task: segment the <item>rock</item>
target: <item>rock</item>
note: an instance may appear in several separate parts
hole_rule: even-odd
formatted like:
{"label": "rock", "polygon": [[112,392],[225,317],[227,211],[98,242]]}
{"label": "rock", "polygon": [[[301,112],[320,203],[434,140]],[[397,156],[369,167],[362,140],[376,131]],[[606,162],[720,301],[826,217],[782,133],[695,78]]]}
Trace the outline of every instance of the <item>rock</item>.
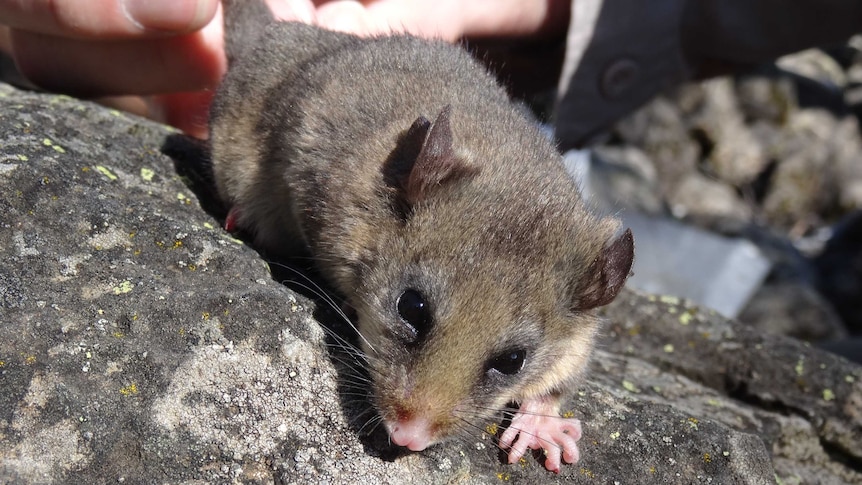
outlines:
{"label": "rock", "polygon": [[802,77],[816,81],[837,90],[846,86],[847,82],[847,75],[837,61],[819,49],[809,49],[783,56],[776,61],[777,67]]}
{"label": "rock", "polygon": [[672,213],[677,217],[706,217],[727,218],[735,220],[746,220],[750,218],[750,209],[744,202],[737,197],[734,189],[730,186],[714,179],[710,179],[696,172],[682,178],[668,198]]}
{"label": "rock", "polygon": [[746,120],[756,120],[768,122],[774,125],[782,125],[786,121],[790,114],[798,109],[797,97],[794,84],[787,76],[776,75],[775,70],[762,69],[761,71],[742,76],[736,80],[736,92],[740,109]]}
{"label": "rock", "polygon": [[673,300],[626,293],[607,311],[609,329],[586,382],[566,408],[585,420],[581,462],[554,476],[543,469],[537,455],[507,466],[481,422],[461,439],[416,454],[390,449],[367,432],[368,404],[352,394],[350,371],[335,343],[336,328],[319,322],[327,312],[322,300],[309,299],[274,281],[268,265],[249,247],[224,233],[161,150],[174,133],[161,126],[70,98],[21,92],[0,84],[0,254],[4,269],[0,277],[0,482],[7,483],[357,483],[483,483],[568,482],[579,483],[774,483],[776,476],[785,482],[858,483],[862,478],[862,368],[788,338],[767,336]]}
{"label": "rock", "polygon": [[751,182],[760,174],[769,161],[760,142],[747,128],[746,121],[738,102],[733,80],[726,77],[710,80],[700,85],[704,92],[703,102],[690,121],[690,129],[709,149],[705,156],[705,169],[719,179],[735,186],[740,186]]}
{"label": "rock", "polygon": [[642,151],[634,147],[620,147],[600,146],[593,150],[572,150],[564,154],[564,162],[569,172],[578,182],[583,196],[602,213],[613,213],[621,209],[632,210],[652,215],[664,214],[665,210],[654,164]]}

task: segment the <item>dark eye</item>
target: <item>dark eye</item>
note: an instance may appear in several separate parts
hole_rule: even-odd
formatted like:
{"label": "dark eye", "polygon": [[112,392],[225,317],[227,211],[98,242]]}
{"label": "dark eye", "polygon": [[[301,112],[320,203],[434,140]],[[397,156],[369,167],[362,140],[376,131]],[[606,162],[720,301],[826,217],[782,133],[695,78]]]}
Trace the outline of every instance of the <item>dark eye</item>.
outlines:
{"label": "dark eye", "polygon": [[518,373],[524,366],[526,355],[526,350],[520,349],[510,349],[494,357],[488,364],[488,368],[489,370],[493,369],[504,375],[513,375]]}
{"label": "dark eye", "polygon": [[418,291],[411,289],[406,289],[399,297],[397,303],[397,310],[400,317],[404,322],[413,328],[416,337],[427,331],[430,321],[430,313],[429,308],[424,298]]}

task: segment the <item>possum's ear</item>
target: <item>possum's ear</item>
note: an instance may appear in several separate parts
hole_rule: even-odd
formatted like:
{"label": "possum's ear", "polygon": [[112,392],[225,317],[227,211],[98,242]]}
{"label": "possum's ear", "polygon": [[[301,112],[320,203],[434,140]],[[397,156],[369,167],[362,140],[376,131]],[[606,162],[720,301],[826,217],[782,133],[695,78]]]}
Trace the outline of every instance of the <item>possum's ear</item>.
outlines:
{"label": "possum's ear", "polygon": [[400,142],[400,176],[396,182],[406,205],[411,206],[424,199],[439,186],[461,178],[474,176],[479,172],[478,168],[467,164],[456,156],[453,147],[450,120],[451,106],[447,104],[433,122],[429,122],[424,116],[420,116],[411,126]]}
{"label": "possum's ear", "polygon": [[634,255],[634,245],[632,232],[629,228],[624,233],[605,246],[587,270],[585,279],[577,289],[575,296],[574,310],[586,310],[606,305],[614,299],[622,288],[630,273]]}

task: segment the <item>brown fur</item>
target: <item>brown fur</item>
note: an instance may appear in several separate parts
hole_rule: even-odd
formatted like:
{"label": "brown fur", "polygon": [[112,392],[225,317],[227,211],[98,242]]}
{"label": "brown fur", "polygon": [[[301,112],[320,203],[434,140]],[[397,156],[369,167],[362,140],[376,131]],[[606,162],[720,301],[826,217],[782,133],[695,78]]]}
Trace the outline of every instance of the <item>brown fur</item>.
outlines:
{"label": "brown fur", "polygon": [[[614,240],[619,224],[611,218],[599,218],[587,210],[553,146],[508,98],[492,77],[460,48],[405,36],[363,39],[293,23],[269,23],[258,38],[232,46],[234,60],[214,102],[211,125],[214,168],[220,195],[240,212],[239,224],[256,235],[257,244],[274,255],[305,249],[315,257],[322,272],[356,309],[374,384],[374,403],[387,421],[417,415],[428,416],[440,440],[453,433],[459,412],[480,420],[511,401],[569,392],[588,360],[599,323],[592,310],[614,298],[629,272],[633,250],[630,232]],[[398,297],[406,287],[422,292],[434,318],[428,334],[411,343],[395,308]],[[525,368],[514,376],[495,376],[486,369],[490,358],[512,347],[527,349]],[[237,5],[228,5],[228,15],[245,15]]]}

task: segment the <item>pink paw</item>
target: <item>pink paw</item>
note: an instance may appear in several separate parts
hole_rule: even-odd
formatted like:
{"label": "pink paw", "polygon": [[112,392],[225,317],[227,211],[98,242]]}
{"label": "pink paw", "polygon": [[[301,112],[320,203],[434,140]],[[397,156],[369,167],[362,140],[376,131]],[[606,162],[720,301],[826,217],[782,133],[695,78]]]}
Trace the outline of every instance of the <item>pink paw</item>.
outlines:
{"label": "pink paw", "polygon": [[543,449],[546,457],[545,466],[548,470],[556,473],[560,473],[561,459],[568,463],[576,463],[579,459],[579,451],[577,447],[577,442],[582,434],[581,424],[579,420],[572,418],[563,418],[558,415],[558,405],[543,399],[531,399],[523,402],[508,428],[501,436],[499,441],[502,448],[509,448],[508,463],[515,463],[523,456],[527,449]]}
{"label": "pink paw", "polygon": [[224,228],[227,232],[232,233],[238,230],[238,225],[239,211],[235,205],[229,211],[226,217],[224,224]]}

